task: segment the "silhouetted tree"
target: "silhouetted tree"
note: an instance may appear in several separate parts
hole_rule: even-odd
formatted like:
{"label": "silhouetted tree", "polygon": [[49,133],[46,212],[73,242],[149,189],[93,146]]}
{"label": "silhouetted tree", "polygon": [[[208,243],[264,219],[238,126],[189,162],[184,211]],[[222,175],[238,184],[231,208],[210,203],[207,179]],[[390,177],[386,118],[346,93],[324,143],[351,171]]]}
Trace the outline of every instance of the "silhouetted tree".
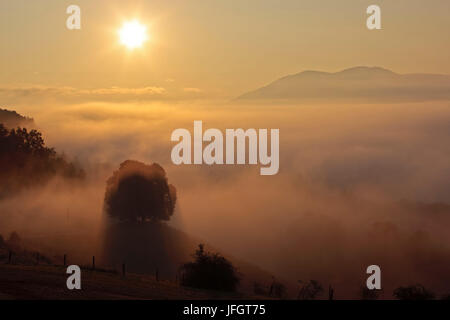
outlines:
{"label": "silhouetted tree", "polygon": [[174,212],[176,201],[176,190],[174,186],[169,184],[164,169],[158,164],[147,165],[137,161],[127,160],[121,164],[119,169],[108,179],[105,196],[105,210],[111,217],[115,217],[123,221],[141,221],[139,222],[152,221],[169,220]]}
{"label": "silhouetted tree", "polygon": [[10,235],[6,243],[8,247],[16,250],[21,248],[22,246],[22,242],[21,238],[17,232],[13,231]]}
{"label": "silhouetted tree", "polygon": [[182,285],[192,287],[215,290],[228,291],[235,291],[240,281],[239,277],[235,268],[227,259],[217,253],[204,252],[204,245],[200,244],[194,255],[194,261],[184,264],[180,269],[182,276]]}
{"label": "silhouetted tree", "polygon": [[25,128],[7,129],[0,123],[0,180],[2,183],[0,186],[0,197],[5,194],[12,193],[22,188],[41,184],[46,182],[55,175],[59,175],[68,178],[80,178],[84,177],[84,171],[80,168],[64,159],[64,157],[57,154],[54,149],[46,147],[41,133],[36,130],[29,131]]}
{"label": "silhouetted tree", "polygon": [[6,128],[1,122],[0,124],[0,138],[2,139],[8,135],[9,133],[9,132]]}
{"label": "silhouetted tree", "polygon": [[431,292],[424,288],[424,286],[420,284],[410,286],[406,287],[400,287],[394,290],[393,294],[395,298],[399,299],[400,300],[431,300],[435,298],[435,294]]}
{"label": "silhouetted tree", "polygon": [[258,282],[254,282],[253,285],[253,292],[257,295],[265,296],[269,294],[269,292],[265,286]]}
{"label": "silhouetted tree", "polygon": [[271,290],[271,296],[276,298],[280,298],[281,299],[285,297],[286,293],[286,289],[285,285],[277,281],[275,281],[272,283]]}
{"label": "silhouetted tree", "polygon": [[317,298],[322,295],[324,290],[322,286],[318,281],[314,280],[310,280],[309,282],[302,286],[300,290],[298,295],[298,299],[303,300],[313,300]]}

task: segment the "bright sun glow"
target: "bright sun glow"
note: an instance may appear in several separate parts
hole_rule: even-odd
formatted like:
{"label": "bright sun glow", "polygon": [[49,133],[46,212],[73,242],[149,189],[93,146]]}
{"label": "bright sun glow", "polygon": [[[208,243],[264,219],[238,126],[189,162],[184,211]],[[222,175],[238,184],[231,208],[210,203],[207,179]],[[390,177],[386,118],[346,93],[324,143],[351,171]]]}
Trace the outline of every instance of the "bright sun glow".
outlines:
{"label": "bright sun glow", "polygon": [[137,48],[142,46],[147,39],[147,28],[136,20],[125,23],[119,31],[120,42],[128,48],[131,49]]}

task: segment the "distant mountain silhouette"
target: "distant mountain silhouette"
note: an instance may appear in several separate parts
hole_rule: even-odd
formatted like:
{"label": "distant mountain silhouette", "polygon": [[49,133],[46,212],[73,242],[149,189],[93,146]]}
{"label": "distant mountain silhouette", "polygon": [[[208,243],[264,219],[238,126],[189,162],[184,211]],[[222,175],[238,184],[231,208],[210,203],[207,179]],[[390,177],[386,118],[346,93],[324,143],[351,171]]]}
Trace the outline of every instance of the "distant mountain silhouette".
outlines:
{"label": "distant mountain silhouette", "polygon": [[325,102],[365,102],[369,103],[382,102],[403,102],[437,100],[450,100],[450,75],[426,74],[400,74],[378,67],[356,67],[333,73],[314,71],[306,71],[284,77],[256,90],[240,96],[237,100],[244,101],[270,101]]}

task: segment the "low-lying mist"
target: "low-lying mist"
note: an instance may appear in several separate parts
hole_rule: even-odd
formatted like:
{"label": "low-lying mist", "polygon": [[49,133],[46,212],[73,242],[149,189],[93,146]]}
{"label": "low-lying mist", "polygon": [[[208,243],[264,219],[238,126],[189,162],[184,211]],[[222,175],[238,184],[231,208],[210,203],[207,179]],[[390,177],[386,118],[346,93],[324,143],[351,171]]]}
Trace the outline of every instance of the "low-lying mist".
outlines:
{"label": "low-lying mist", "polygon": [[[440,203],[450,203],[450,107],[449,102],[379,105],[343,105],[253,106],[206,103],[92,103],[61,105],[18,106],[13,109],[34,118],[48,145],[83,164],[88,176],[84,183],[72,187],[57,178],[44,188],[29,190],[0,202],[0,234],[15,230],[37,240],[48,234],[101,234],[103,218],[102,207],[107,177],[126,159],[160,164],[177,190],[178,196],[176,212],[169,224],[206,241],[223,252],[248,261],[290,281],[317,279],[325,285],[332,284],[336,289],[336,297],[354,297],[366,278],[365,270],[368,265],[377,264],[381,267],[386,299],[395,286],[421,283],[442,294],[450,290],[450,279],[447,275],[450,265],[450,207]],[[171,161],[171,132],[178,128],[192,129],[194,120],[203,120],[204,130],[211,128],[280,128],[280,170],[276,176],[259,176],[259,166],[174,166]],[[99,249],[99,243],[85,244],[92,252]]]}

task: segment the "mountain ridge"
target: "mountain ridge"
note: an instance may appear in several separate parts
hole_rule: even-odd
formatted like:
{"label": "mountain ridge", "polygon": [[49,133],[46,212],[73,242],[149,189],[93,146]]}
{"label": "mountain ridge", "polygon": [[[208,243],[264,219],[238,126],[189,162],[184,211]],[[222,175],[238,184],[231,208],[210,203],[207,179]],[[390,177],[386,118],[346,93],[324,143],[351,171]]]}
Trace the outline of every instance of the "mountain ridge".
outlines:
{"label": "mountain ridge", "polygon": [[278,100],[296,101],[307,100],[324,100],[329,99],[338,100],[368,102],[392,101],[396,102],[407,101],[442,100],[450,100],[450,75],[420,73],[402,74],[380,67],[357,66],[336,72],[328,72],[308,70],[282,77],[262,87],[239,96],[236,100]]}

